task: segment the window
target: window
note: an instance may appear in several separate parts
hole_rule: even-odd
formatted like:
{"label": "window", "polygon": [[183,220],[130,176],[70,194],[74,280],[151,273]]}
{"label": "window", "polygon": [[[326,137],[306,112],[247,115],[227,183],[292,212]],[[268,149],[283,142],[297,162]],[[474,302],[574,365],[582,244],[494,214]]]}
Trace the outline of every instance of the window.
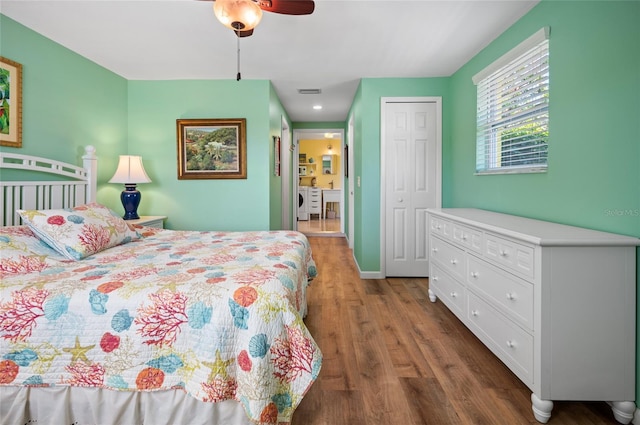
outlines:
{"label": "window", "polygon": [[549,76],[549,50],[548,41],[549,27],[540,30],[472,78],[477,87],[477,127],[476,150],[476,172],[480,174],[545,172],[547,168],[548,136]]}

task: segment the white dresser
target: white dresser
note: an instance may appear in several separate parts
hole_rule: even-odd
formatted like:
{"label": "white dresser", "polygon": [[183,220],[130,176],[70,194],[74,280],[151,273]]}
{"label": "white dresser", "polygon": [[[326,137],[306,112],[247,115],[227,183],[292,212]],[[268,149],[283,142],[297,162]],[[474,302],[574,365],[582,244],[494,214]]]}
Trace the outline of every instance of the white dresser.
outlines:
{"label": "white dresser", "polygon": [[640,245],[640,239],[475,209],[429,209],[430,272],[429,277],[429,293],[432,303],[439,299],[507,366],[530,388],[534,417],[543,424],[549,420],[554,400],[609,401],[617,422],[630,423],[635,410],[636,246]]}

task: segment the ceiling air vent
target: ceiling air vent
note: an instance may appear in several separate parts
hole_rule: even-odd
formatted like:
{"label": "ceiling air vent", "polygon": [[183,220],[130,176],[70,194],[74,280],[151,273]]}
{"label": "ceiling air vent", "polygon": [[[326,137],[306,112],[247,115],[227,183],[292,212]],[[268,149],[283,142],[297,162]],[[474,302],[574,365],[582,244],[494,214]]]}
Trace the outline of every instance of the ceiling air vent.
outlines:
{"label": "ceiling air vent", "polygon": [[298,89],[298,93],[301,94],[320,94],[322,90],[318,89]]}

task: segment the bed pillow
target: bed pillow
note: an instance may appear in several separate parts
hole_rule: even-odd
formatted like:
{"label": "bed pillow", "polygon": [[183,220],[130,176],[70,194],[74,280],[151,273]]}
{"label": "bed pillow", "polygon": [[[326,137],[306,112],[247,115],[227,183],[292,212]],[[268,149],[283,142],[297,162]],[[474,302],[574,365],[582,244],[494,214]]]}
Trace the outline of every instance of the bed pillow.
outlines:
{"label": "bed pillow", "polygon": [[21,274],[25,274],[33,272],[40,272],[49,267],[58,265],[62,261],[70,261],[41,240],[30,230],[28,226],[7,226],[5,227],[0,227],[0,276],[3,277],[8,275]]}
{"label": "bed pillow", "polygon": [[140,235],[113,211],[105,206],[95,203],[91,203],[68,209],[34,210],[17,210],[24,222],[38,237],[65,257],[72,260],[80,260],[103,250],[138,239]]}

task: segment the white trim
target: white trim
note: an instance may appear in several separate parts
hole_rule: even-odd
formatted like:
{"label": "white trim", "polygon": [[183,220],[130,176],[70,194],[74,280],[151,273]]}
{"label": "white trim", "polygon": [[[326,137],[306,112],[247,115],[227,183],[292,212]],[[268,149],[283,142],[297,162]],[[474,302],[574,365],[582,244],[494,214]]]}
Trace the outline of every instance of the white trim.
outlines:
{"label": "white trim", "polygon": [[348,245],[350,249],[354,250],[355,232],[355,170],[354,153],[356,144],[354,140],[355,138],[354,123],[355,119],[352,112],[348,120],[347,135],[349,149],[348,150],[348,158],[344,158],[347,162],[348,179],[347,198],[348,211],[346,212],[348,221]]}
{"label": "white trim", "polygon": [[386,159],[384,153],[386,150],[386,104],[391,103],[436,103],[436,168],[436,208],[442,208],[442,96],[428,96],[426,97],[381,97],[380,160],[380,256],[380,265],[382,277],[386,277],[386,216],[385,212],[386,206],[386,186],[384,183],[386,180]]}
{"label": "white trim", "polygon": [[385,277],[384,273],[380,271],[370,271],[364,272],[361,270],[357,260],[355,256],[352,251],[352,256],[355,264],[358,270],[358,272],[360,279],[384,279]]}
{"label": "white trim", "polygon": [[499,69],[503,67],[524,53],[533,48],[543,41],[549,39],[550,27],[547,26],[542,28],[525,40],[492,63],[476,74],[472,78],[473,83],[476,85],[481,81]]}
{"label": "white trim", "polygon": [[509,167],[494,169],[478,171],[475,172],[474,175],[479,176],[487,175],[506,174],[518,174],[527,173],[531,174],[538,173],[546,173],[548,168],[539,166],[533,167],[526,166],[528,167]]}
{"label": "white trim", "polygon": [[291,180],[292,176],[291,167],[291,135],[290,126],[285,116],[281,116],[281,122],[280,139],[281,137],[280,149],[281,171],[280,175],[282,208],[281,213],[281,230],[292,230],[292,206],[297,200],[297,190],[295,190],[295,201],[292,203],[292,189]]}

